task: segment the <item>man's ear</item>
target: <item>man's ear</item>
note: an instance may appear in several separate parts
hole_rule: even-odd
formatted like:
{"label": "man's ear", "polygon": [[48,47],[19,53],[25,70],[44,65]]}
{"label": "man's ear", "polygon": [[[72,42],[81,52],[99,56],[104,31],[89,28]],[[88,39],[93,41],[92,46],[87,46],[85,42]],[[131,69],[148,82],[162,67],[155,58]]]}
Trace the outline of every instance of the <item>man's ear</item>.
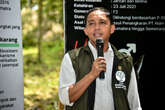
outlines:
{"label": "man's ear", "polygon": [[85,35],[88,36],[88,32],[85,26],[84,31]]}
{"label": "man's ear", "polygon": [[113,23],[111,26],[111,34],[113,34],[115,30],[115,25]]}

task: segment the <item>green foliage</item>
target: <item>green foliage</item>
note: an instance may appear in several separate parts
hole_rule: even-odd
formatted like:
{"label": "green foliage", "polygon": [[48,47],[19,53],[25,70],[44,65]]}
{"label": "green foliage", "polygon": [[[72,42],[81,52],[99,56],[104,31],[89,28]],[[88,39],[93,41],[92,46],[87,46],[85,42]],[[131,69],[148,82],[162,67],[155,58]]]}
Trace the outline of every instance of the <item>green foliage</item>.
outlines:
{"label": "green foliage", "polygon": [[[63,29],[63,0],[43,0],[42,2],[43,6],[42,13],[42,38],[46,38],[51,36],[52,37],[58,37],[60,34],[60,37],[62,37]],[[39,16],[38,10],[39,12],[38,5],[38,1],[36,0],[21,0],[21,4],[22,12],[21,10],[22,20],[22,24],[23,32],[22,30],[23,40],[23,46],[27,48],[29,46],[33,46],[33,47],[37,45],[37,41],[39,36],[39,28],[38,19],[39,21],[38,14]],[[56,25],[61,25],[57,27],[56,26]],[[51,33],[50,35],[47,33]]]}
{"label": "green foliage", "polygon": [[38,0],[20,0],[21,2],[21,8],[26,8],[24,7],[28,8],[27,7],[31,8],[35,5],[36,5]]}
{"label": "green foliage", "polygon": [[46,19],[49,18],[49,20],[54,22],[54,21],[59,23],[62,24],[63,24],[63,0],[46,0],[43,2],[44,8],[43,6],[43,11],[45,14]]}
{"label": "green foliage", "polygon": [[39,3],[39,0],[21,0],[21,10],[22,20],[23,52],[24,74],[24,99],[25,107],[24,105],[25,110],[59,110],[57,109],[58,103],[58,79],[60,68],[61,61],[64,54],[63,27],[63,0],[42,0],[43,7],[42,10],[42,30],[41,51],[40,51],[42,54],[41,59],[42,57],[42,63],[38,62],[38,47],[39,29],[39,22],[38,22],[40,14],[38,13],[39,9],[38,7]]}
{"label": "green foliage", "polygon": [[64,54],[64,41],[61,39],[56,39],[55,41],[51,41],[45,42],[44,41],[42,49],[43,51],[43,60],[42,64],[38,63],[37,60],[37,48],[33,47],[29,48],[24,48],[23,51],[24,71],[24,94],[25,110],[58,110],[58,101],[59,103],[58,94],[58,80],[60,67],[62,58]]}
{"label": "green foliage", "polygon": [[25,37],[23,37],[23,46],[24,48],[33,47],[37,46],[37,38],[32,34],[34,33],[29,33],[29,35]]}
{"label": "green foliage", "polygon": [[27,0],[22,0],[20,1],[21,3],[21,10],[22,8],[23,7],[27,7]]}

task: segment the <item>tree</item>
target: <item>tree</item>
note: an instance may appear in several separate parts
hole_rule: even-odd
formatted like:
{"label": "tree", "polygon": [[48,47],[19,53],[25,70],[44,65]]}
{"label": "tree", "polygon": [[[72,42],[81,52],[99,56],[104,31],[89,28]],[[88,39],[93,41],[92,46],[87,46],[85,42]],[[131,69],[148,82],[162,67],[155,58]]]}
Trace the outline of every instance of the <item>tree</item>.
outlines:
{"label": "tree", "polygon": [[[34,35],[37,37],[32,37],[30,38],[37,39],[38,55],[38,61],[41,62],[42,52],[42,48],[41,50],[42,44],[42,39],[48,31],[53,31],[52,28],[52,24],[56,23],[61,25],[62,27],[63,25],[63,0],[31,0],[21,0],[21,8],[31,9],[31,11],[36,11],[38,17],[37,22],[38,25],[35,27],[34,27],[32,31],[30,31],[31,34],[28,33],[22,37],[29,37],[29,35]],[[23,24],[27,24],[25,20],[24,19]],[[32,16],[28,16],[28,17],[32,17],[33,15]],[[28,24],[28,25],[32,25],[30,24]],[[25,19],[26,19],[27,18],[23,18]],[[25,29],[26,31],[26,28]]]}
{"label": "tree", "polygon": [[43,4],[43,0],[39,0],[38,5],[39,6],[38,19],[39,30],[38,43],[38,60],[40,64],[41,60],[41,50],[42,36],[42,30],[43,32],[42,28],[43,30],[42,26],[43,16],[42,18],[43,11],[42,13]]}

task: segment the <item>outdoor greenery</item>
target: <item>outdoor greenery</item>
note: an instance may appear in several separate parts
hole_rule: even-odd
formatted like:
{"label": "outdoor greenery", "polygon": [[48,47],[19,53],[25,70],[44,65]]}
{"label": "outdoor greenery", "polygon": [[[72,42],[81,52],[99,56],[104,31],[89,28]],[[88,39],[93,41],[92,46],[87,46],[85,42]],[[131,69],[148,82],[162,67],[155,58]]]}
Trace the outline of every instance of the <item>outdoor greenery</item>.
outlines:
{"label": "outdoor greenery", "polygon": [[59,110],[58,87],[58,81],[61,62],[62,59],[64,54],[64,46],[63,13],[63,0],[21,0],[21,4],[22,26],[22,32],[23,46],[24,80],[24,109],[27,110]]}
{"label": "outdoor greenery", "polygon": [[63,40],[55,40],[57,41],[48,42],[44,42],[42,49],[42,51],[44,51],[43,57],[42,58],[44,59],[42,63],[42,64],[37,62],[37,49],[36,47],[32,47],[24,49],[23,48],[24,74],[24,94],[25,110],[58,110],[59,103],[58,96],[58,79],[60,66],[61,60],[63,56],[64,52],[63,49],[64,45]]}

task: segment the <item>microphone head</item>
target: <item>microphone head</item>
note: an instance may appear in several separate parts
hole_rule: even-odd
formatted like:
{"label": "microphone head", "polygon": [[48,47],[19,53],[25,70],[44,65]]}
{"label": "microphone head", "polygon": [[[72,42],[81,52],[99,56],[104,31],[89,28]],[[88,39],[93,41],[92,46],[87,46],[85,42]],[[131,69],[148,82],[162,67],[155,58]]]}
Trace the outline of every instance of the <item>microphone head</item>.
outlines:
{"label": "microphone head", "polygon": [[101,38],[97,38],[96,41],[96,45],[99,44],[103,44],[104,42],[105,41]]}

